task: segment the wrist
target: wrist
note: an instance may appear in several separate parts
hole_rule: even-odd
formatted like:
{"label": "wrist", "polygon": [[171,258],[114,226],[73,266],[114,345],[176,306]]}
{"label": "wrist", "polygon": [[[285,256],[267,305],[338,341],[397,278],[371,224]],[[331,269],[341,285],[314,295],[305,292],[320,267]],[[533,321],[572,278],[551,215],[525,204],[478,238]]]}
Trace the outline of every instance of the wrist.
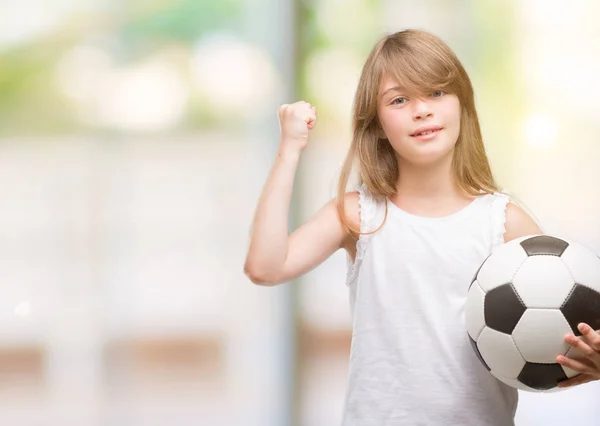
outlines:
{"label": "wrist", "polygon": [[278,157],[288,160],[296,161],[299,159],[302,150],[299,148],[297,143],[286,141],[282,140],[279,148],[277,154]]}

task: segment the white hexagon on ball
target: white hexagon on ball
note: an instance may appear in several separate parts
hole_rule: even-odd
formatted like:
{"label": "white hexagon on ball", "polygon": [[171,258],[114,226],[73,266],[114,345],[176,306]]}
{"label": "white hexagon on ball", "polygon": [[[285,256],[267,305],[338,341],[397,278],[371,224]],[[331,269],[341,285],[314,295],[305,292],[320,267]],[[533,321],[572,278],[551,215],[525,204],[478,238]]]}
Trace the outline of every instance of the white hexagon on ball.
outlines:
{"label": "white hexagon on ball", "polygon": [[580,244],[570,242],[568,246],[561,256],[561,260],[563,261],[573,277],[574,281],[579,284],[583,285],[600,293],[600,258],[590,249]]}
{"label": "white hexagon on ball", "polygon": [[507,378],[516,379],[525,365],[526,362],[517,349],[511,336],[486,327],[481,333],[477,341],[477,346],[482,357],[491,370],[491,374],[502,376]]}
{"label": "white hexagon on ball", "polygon": [[575,282],[569,270],[559,257],[551,255],[537,255],[528,257],[514,276],[512,283],[519,296],[527,308],[559,308],[567,298],[574,286]]}
{"label": "white hexagon on ball", "polygon": [[528,362],[550,364],[556,363],[556,356],[565,354],[570,347],[564,340],[564,336],[572,332],[570,326],[559,309],[527,309],[519,321],[512,334],[512,337],[520,353]]}
{"label": "white hexagon on ball", "polygon": [[465,322],[467,326],[467,331],[471,338],[476,341],[479,335],[485,326],[484,309],[485,294],[476,280],[471,286],[468,293],[465,308]]}
{"label": "white hexagon on ball", "polygon": [[515,271],[517,271],[523,262],[527,259],[528,255],[519,243],[523,238],[512,240],[512,241],[497,248],[492,254],[484,263],[478,273],[476,278],[483,291],[487,292],[501,285],[510,283],[514,276]]}
{"label": "white hexagon on ball", "polygon": [[[572,359],[580,361],[585,361],[587,358],[576,349],[572,347],[571,346],[567,352],[566,352],[565,356]],[[561,366],[567,377],[567,378],[571,378],[576,376],[580,374],[580,373],[565,366],[561,365]]]}

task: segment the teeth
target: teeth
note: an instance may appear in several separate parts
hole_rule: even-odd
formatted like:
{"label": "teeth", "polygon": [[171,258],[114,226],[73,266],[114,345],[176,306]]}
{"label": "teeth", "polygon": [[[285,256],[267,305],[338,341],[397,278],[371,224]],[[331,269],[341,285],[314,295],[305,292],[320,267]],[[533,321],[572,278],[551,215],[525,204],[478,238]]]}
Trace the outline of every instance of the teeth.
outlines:
{"label": "teeth", "polygon": [[417,136],[426,135],[430,134],[434,132],[433,130],[429,131],[428,131],[417,134]]}

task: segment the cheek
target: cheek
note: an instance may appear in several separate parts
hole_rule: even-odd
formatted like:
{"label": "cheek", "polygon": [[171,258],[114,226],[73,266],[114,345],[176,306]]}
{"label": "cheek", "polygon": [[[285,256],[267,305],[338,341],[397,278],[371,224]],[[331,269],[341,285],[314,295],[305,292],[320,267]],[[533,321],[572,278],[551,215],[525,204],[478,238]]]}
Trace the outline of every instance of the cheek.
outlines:
{"label": "cheek", "polygon": [[384,112],[380,111],[378,111],[378,120],[381,127],[386,133],[389,129],[390,118],[389,115]]}
{"label": "cheek", "polygon": [[450,115],[449,113],[450,119],[455,125],[456,127],[460,127],[461,117],[461,108],[459,103],[457,99],[454,104],[450,109]]}
{"label": "cheek", "polygon": [[459,105],[453,105],[444,111],[443,118],[444,123],[449,136],[453,139],[457,139],[459,135],[461,126],[461,113]]}
{"label": "cheek", "polygon": [[392,112],[388,112],[380,115],[379,120],[382,128],[388,137],[389,138],[396,138],[406,132],[407,126],[404,122],[403,118],[401,114],[395,114]]}
{"label": "cheek", "polygon": [[452,131],[457,133],[460,131],[461,123],[460,115],[459,114],[451,117],[449,121],[451,124],[450,128],[451,126]]}
{"label": "cheek", "polygon": [[460,133],[461,127],[461,116],[460,112],[455,116],[454,120],[454,124],[453,129],[454,127],[453,136],[457,139]]}

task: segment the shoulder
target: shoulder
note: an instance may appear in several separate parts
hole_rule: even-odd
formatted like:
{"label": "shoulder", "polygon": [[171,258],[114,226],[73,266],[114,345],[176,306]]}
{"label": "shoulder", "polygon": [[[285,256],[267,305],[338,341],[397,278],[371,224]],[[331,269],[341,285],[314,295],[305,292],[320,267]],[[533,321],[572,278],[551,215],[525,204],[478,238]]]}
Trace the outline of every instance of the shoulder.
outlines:
{"label": "shoulder", "polygon": [[346,220],[351,225],[353,229],[361,229],[361,231],[371,231],[376,222],[382,219],[386,211],[386,203],[387,199],[385,197],[373,195],[364,182],[360,186],[345,194],[344,199],[344,203]]}
{"label": "shoulder", "polygon": [[[345,229],[345,235],[341,245],[342,248],[346,249],[351,256],[354,257],[356,248],[356,241],[358,237],[358,232],[360,232],[360,194],[357,190],[353,192],[347,192],[344,196],[342,201],[344,209],[340,211],[338,207],[338,199],[331,200],[335,203],[340,222]],[[341,215],[342,211],[344,215],[346,223],[349,227],[345,227]]]}
{"label": "shoulder", "polygon": [[506,206],[506,215],[504,241],[506,243],[514,239],[530,235],[542,234],[543,233],[541,229],[535,221],[521,208],[509,201]]}
{"label": "shoulder", "polygon": [[345,194],[343,199],[346,218],[350,226],[354,229],[360,229],[360,195],[359,191],[352,191]]}

